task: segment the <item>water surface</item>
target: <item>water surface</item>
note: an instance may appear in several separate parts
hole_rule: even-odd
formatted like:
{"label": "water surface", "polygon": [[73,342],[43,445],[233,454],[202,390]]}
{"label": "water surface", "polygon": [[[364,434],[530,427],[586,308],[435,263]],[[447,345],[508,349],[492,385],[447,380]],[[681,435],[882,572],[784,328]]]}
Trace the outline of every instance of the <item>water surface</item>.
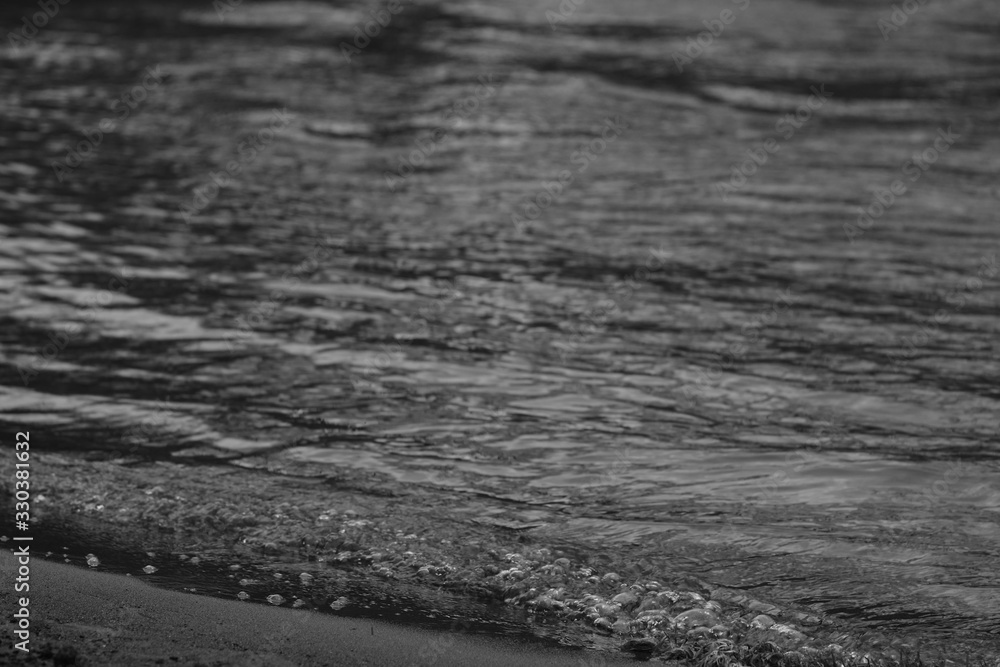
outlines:
{"label": "water surface", "polygon": [[[31,429],[37,455],[39,529],[79,531],[73,559],[95,549],[127,570],[149,549],[161,557],[198,553],[218,564],[332,563],[340,554],[405,548],[407,534],[423,542],[425,561],[453,562],[469,579],[494,558],[459,544],[552,550],[591,567],[689,583],[724,601],[746,595],[791,613],[816,617],[829,637],[893,637],[985,655],[1000,654],[998,330],[998,10],[988,2],[928,3],[885,40],[877,24],[893,9],[879,2],[652,3],[588,0],[553,27],[547,15],[558,3],[409,2],[365,48],[345,49],[376,7],[346,2],[245,3],[220,17],[209,2],[89,3],[76,0],[23,47],[0,53],[0,285],[0,419],[6,432]],[[341,557],[356,613],[384,590],[425,602],[440,593],[428,574]],[[185,522],[197,508],[243,506],[273,514],[273,525],[252,534],[231,516]],[[735,18],[690,64],[676,56],[726,8]],[[575,645],[602,641],[579,623],[535,629]],[[70,154],[109,117],[117,120],[76,168]],[[162,583],[220,585],[231,573],[165,576]],[[906,187],[879,216],[858,220],[898,180]],[[337,521],[341,545],[319,544],[324,521]],[[17,25],[26,7],[2,9],[3,25]],[[148,504],[163,494],[179,514]],[[469,614],[466,593],[446,603]]]}

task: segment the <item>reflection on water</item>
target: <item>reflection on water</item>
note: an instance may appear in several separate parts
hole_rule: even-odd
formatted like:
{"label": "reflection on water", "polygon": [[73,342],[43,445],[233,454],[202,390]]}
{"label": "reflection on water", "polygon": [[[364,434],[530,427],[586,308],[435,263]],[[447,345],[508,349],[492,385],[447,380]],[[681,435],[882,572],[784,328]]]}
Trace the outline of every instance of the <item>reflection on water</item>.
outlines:
{"label": "reflection on water", "polygon": [[[994,652],[1000,615],[997,360],[996,167],[997,10],[992,4],[926,5],[886,41],[876,26],[886,9],[871,5],[758,0],[679,73],[674,58],[719,10],[700,3],[588,2],[552,30],[541,6],[521,2],[409,4],[348,63],[341,49],[367,8],[349,3],[245,3],[221,18],[204,2],[72,7],[24,47],[2,52],[0,279],[5,294],[0,335],[0,418],[7,432],[31,427],[72,477],[75,457],[130,463],[172,459],[194,470],[265,471],[274,478],[352,480],[349,495],[362,514],[382,497],[405,496],[419,529],[434,535],[448,522],[477,520],[503,538],[557,546],[616,566],[655,554],[716,589],[827,617],[841,630],[889,632]],[[950,126],[959,138],[863,228],[858,215]],[[88,150],[82,142],[152,65],[164,80]],[[793,115],[821,83],[833,95],[805,119]],[[262,132],[276,108],[292,117],[272,138]],[[67,175],[51,167],[74,151],[87,153]],[[769,138],[779,143],[766,162],[745,163]],[[719,183],[733,183],[741,164],[746,181],[722,199]],[[793,137],[775,130],[790,112],[796,120]],[[494,95],[477,95],[484,76],[499,82]],[[628,126],[600,140],[609,121]],[[4,8],[5,26],[21,15]]]}

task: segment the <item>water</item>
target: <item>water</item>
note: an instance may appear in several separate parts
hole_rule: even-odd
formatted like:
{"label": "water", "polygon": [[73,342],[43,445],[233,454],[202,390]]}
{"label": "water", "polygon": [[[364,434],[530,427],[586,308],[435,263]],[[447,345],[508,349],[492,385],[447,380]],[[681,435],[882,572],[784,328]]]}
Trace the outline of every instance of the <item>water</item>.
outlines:
{"label": "water", "polygon": [[[823,637],[906,638],[957,653],[1000,655],[997,320],[997,7],[987,2],[927,3],[892,32],[891,5],[770,0],[748,3],[586,2],[549,26],[557,4],[408,2],[363,49],[352,31],[375,4],[245,3],[219,16],[209,2],[68,5],[30,40],[0,53],[2,83],[0,413],[4,433],[32,430],[38,530],[79,532],[76,550],[138,574],[152,565],[161,584],[234,596],[241,588],[227,565],[314,571],[317,609],[346,596],[388,615],[405,596],[419,619],[469,617],[511,633],[518,622],[565,643],[611,647],[584,622],[478,607],[489,566],[507,570],[503,553],[547,549],[579,566],[696,589],[724,601],[758,600]],[[689,43],[727,8],[732,21],[699,52]],[[177,574],[179,556],[197,554],[220,573]],[[2,9],[3,26],[19,26],[27,7]],[[264,585],[253,598],[299,594]]]}

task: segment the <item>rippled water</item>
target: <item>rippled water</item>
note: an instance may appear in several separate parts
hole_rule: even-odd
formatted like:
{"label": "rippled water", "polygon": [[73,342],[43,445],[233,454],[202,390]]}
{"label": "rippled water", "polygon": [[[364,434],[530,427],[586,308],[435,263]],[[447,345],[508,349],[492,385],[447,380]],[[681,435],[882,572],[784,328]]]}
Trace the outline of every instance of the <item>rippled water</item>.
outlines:
{"label": "rippled water", "polygon": [[[884,3],[771,0],[660,3],[589,0],[550,26],[557,3],[406,2],[380,35],[358,49],[354,31],[376,7],[350,3],[245,3],[220,16],[209,2],[77,3],[22,45],[0,52],[0,282],[0,420],[6,433],[31,428],[39,457],[68,488],[52,487],[42,523],[69,524],[107,551],[127,551],[122,533],[103,537],[95,523],[113,504],[67,495],[95,473],[119,480],[117,502],[143,498],[141,479],[219,477],[257,488],[288,488],[321,504],[332,493],[361,517],[404,518],[421,536],[460,541],[469,530],[485,540],[559,548],[612,570],[653,559],[725,596],[744,595],[825,618],[836,632],[912,637],[953,650],[1000,654],[998,330],[997,199],[1000,10],[990,2],[928,3],[884,39],[878,23],[893,11]],[[726,8],[733,21],[699,53],[689,42]],[[207,502],[239,500],[239,486],[198,487]],[[3,8],[3,26],[18,25],[25,9]],[[67,158],[103,129],[90,156]],[[63,517],[57,499],[80,503]]]}

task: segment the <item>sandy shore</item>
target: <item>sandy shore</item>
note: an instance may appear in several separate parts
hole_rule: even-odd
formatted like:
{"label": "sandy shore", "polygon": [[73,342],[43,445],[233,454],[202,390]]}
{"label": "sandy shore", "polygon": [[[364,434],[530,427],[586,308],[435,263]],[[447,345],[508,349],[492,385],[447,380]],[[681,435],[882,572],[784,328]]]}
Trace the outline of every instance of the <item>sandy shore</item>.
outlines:
{"label": "sandy shore", "polygon": [[[363,619],[350,619],[303,611],[222,600],[158,589],[131,577],[96,572],[33,558],[30,573],[31,654],[13,650],[10,626],[4,633],[0,664],[119,666],[187,665],[191,667],[325,665],[475,665],[479,667],[507,665],[571,665],[632,663],[627,657],[598,656],[576,651],[551,648],[520,641],[425,630]],[[0,555],[4,585],[0,595],[5,621],[16,611],[13,590],[15,560],[7,548]]]}

